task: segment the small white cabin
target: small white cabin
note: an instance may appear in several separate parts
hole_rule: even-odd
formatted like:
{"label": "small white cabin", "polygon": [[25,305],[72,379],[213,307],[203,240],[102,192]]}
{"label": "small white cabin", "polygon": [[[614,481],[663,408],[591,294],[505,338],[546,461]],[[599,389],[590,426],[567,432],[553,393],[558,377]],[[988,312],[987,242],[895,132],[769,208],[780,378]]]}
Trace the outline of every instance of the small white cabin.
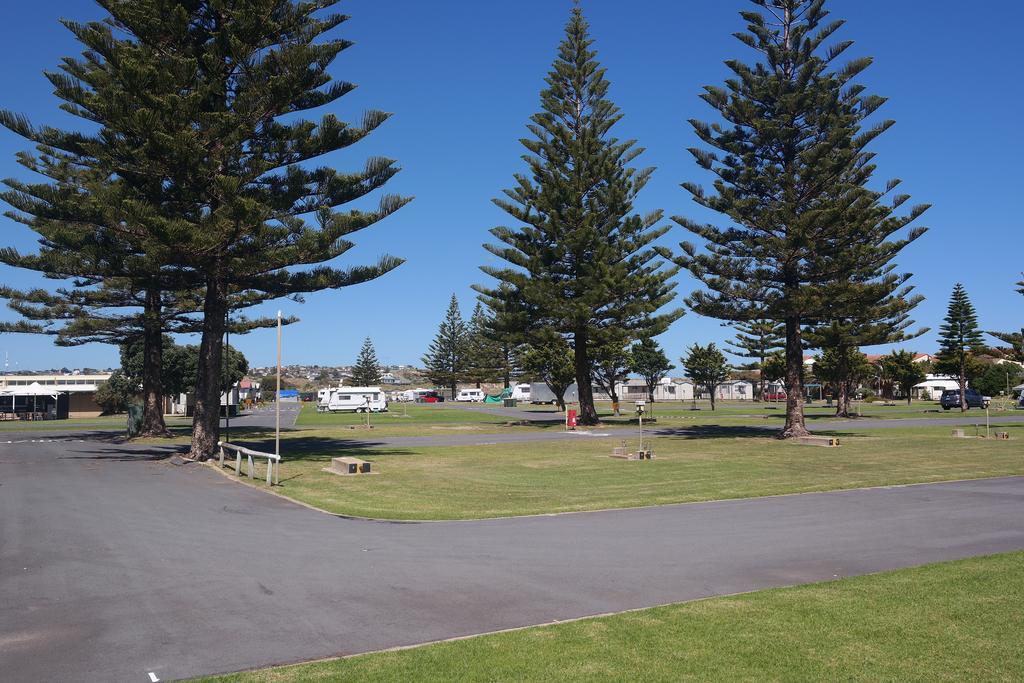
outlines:
{"label": "small white cabin", "polygon": [[466,389],[460,390],[455,398],[456,401],[465,402],[484,402],[485,395],[482,389],[473,388],[471,389]]}
{"label": "small white cabin", "polygon": [[326,399],[321,399],[317,407],[320,412],[384,412],[388,410],[388,403],[384,391],[379,387],[341,387],[331,390]]}

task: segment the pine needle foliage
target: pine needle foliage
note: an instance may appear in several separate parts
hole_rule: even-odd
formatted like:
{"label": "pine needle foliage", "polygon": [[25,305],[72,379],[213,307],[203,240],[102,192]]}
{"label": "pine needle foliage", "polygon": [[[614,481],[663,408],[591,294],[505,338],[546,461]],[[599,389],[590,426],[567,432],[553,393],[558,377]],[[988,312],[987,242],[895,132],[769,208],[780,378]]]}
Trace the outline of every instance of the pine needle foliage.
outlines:
{"label": "pine needle foliage", "polygon": [[713,194],[694,182],[683,185],[697,204],[727,217],[733,225],[723,228],[682,217],[673,219],[703,242],[704,250],[686,241],[675,263],[689,270],[706,287],[689,295],[687,302],[698,313],[733,322],[767,319],[785,326],[788,399],[784,438],[807,434],[803,413],[803,327],[840,317],[829,299],[837,287],[850,286],[843,303],[857,310],[863,298],[878,300],[877,290],[897,291],[907,277],[891,271],[891,259],[926,230],[920,227],[903,231],[928,208],[922,204],[900,213],[909,196],[895,192],[900,181],[890,180],[881,191],[870,188],[875,170],[870,143],[891,127],[893,121],[867,121],[885,101],[854,81],[873,61],[866,56],[839,63],[853,41],[828,42],[844,22],[830,19],[823,0],[752,0],[757,9],[740,12],[748,30],[735,36],[759,55],[752,64],[734,58],[725,63],[733,73],[723,86],[706,86],[701,97],[720,117],[718,122],[689,121],[704,147],[689,150],[699,166],[713,176]]}
{"label": "pine needle foliage", "polygon": [[938,372],[947,374],[957,379],[960,391],[961,411],[967,411],[966,388],[968,377],[972,373],[970,367],[977,354],[985,350],[982,333],[979,329],[975,310],[962,283],[956,283],[951,295],[946,315],[939,331],[939,351],[935,365]]}
{"label": "pine needle foliage", "polygon": [[785,343],[784,328],[777,323],[762,318],[748,321],[738,321],[732,325],[736,331],[735,337],[726,343],[727,350],[732,354],[742,358],[751,359],[755,362],[745,367],[757,369],[759,374],[757,397],[764,395],[765,385],[764,366],[767,358],[774,353],[783,349]]}
{"label": "pine needle foliage", "polygon": [[[1007,358],[1019,362],[1024,363],[1024,327],[1018,332],[990,332],[986,333],[1007,345],[1007,348],[1003,351],[1003,355]],[[1017,282],[1017,292],[1024,295],[1024,280]]]}
{"label": "pine needle foliage", "polygon": [[468,374],[468,344],[469,340],[467,326],[462,317],[457,297],[453,294],[444,318],[439,325],[438,331],[422,359],[425,369],[426,377],[437,386],[449,388],[453,400],[457,394],[458,383],[465,380]]}
{"label": "pine needle foliage", "polygon": [[623,330],[632,338],[661,333],[682,311],[658,312],[674,298],[674,269],[660,258],[652,245],[669,227],[655,227],[662,217],[660,210],[642,216],[634,213],[633,200],[647,183],[654,169],[630,166],[643,151],[633,140],[620,140],[610,132],[623,116],[608,95],[610,84],[596,54],[581,9],[573,8],[558,54],[541,93],[541,111],[530,118],[530,137],[522,140],[528,172],[515,175],[515,183],[496,204],[516,220],[518,227],[497,227],[490,231],[497,242],[484,247],[508,265],[500,267],[482,266],[482,270],[500,283],[497,287],[477,287],[490,308],[490,299],[512,298],[526,315],[524,331],[552,330],[566,338],[573,349],[576,382],[579,388],[581,424],[598,422],[591,389],[593,341],[608,327]]}
{"label": "pine needle foliage", "polygon": [[380,385],[382,377],[381,368],[371,339],[367,337],[364,341],[352,371],[352,382],[354,386],[369,387]]}
{"label": "pine needle foliage", "polygon": [[[351,235],[388,217],[408,200],[386,194],[372,210],[338,210],[382,187],[398,170],[393,160],[371,157],[360,170],[344,171],[316,163],[316,159],[359,142],[387,120],[389,114],[370,110],[354,126],[329,113],[306,119],[311,111],[332,105],[355,87],[349,82],[333,81],[328,68],[351,43],[330,34],[348,18],[334,11],[338,0],[249,0],[237,1],[100,0],[108,18],[90,23],[64,22],[85,48],[82,59],[64,59],[61,72],[48,77],[63,94],[63,109],[100,127],[97,132],[70,132],[34,127],[23,117],[5,113],[0,122],[45,150],[40,158],[51,178],[74,166],[78,158],[104,160],[94,166],[97,177],[109,174],[84,200],[97,220],[67,220],[77,239],[107,241],[113,256],[145,265],[150,261],[184,279],[174,289],[201,292],[201,338],[191,456],[203,460],[215,451],[219,421],[219,378],[227,313],[233,294],[248,302],[287,297],[299,300],[307,293],[365,283],[399,266],[401,260],[387,255],[371,265],[339,267],[330,263],[352,249]],[[50,195],[12,185],[12,191],[45,202]],[[74,181],[60,191],[74,192]]]}

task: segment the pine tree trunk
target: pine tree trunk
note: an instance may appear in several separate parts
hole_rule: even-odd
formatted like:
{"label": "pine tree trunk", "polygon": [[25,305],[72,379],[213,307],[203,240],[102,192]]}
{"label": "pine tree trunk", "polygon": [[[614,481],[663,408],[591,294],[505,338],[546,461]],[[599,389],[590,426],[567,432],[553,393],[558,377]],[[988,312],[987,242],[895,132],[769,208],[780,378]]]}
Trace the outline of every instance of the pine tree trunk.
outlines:
{"label": "pine tree trunk", "polygon": [[837,401],[835,417],[841,417],[846,418],[850,417],[849,408],[849,391],[847,382],[841,380],[836,383],[837,393]]}
{"label": "pine tree trunk", "polygon": [[588,353],[588,337],[585,329],[579,329],[574,336],[574,353],[576,381],[578,390],[579,411],[578,424],[583,425],[594,425],[599,424],[593,397],[590,361]]}
{"label": "pine tree trunk", "polygon": [[966,359],[965,354],[961,354],[960,359],[960,370],[958,380],[961,412],[967,412],[966,389]]}
{"label": "pine tree trunk", "polygon": [[759,359],[760,363],[759,368],[758,386],[759,392],[758,401],[764,402],[766,381],[764,375],[765,357],[762,355]]}
{"label": "pine tree trunk", "polygon": [[564,399],[564,395],[568,387],[558,387],[557,389],[549,384],[548,386],[555,398],[555,403],[561,412],[565,412],[566,408],[566,404]]}
{"label": "pine tree trunk", "polygon": [[786,422],[780,437],[784,439],[810,435],[805,425],[802,372],[803,368],[803,351],[799,316],[790,315],[785,319],[786,333],[786,387],[787,393]]}
{"label": "pine tree trunk", "polygon": [[146,290],[143,321],[143,421],[139,437],[160,438],[173,436],[166,427],[163,414],[162,353],[161,291],[155,287]]}
{"label": "pine tree trunk", "polygon": [[216,272],[208,276],[205,300],[202,336],[199,353],[192,438],[190,457],[203,462],[216,452],[219,435],[221,400],[221,369],[226,307],[226,279],[219,266]]}

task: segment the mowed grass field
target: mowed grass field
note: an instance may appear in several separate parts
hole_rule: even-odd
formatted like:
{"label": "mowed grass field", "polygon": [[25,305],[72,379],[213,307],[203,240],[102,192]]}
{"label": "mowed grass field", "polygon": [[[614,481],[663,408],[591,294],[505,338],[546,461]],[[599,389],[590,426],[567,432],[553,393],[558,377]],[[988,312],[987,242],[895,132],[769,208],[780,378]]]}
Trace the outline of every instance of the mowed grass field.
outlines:
{"label": "mowed grass field", "polygon": [[[696,426],[677,436],[656,437],[648,443],[657,451],[655,461],[623,461],[608,457],[625,435],[601,438],[582,436],[554,441],[488,444],[484,435],[479,445],[451,447],[401,447],[353,448],[326,433],[316,436],[291,433],[282,442],[281,485],[273,491],[333,513],[374,518],[418,520],[484,518],[642,506],[900,484],[1024,474],[1024,424],[998,427],[1010,433],[1013,440],[953,439],[947,426],[855,430],[854,426],[839,433],[842,443],[840,448],[822,448],[779,441],[768,431],[746,427]],[[378,474],[344,477],[324,471],[331,458],[344,455],[366,458]],[[636,448],[636,434],[629,434],[628,446]]]}
{"label": "mowed grass field", "polygon": [[[371,433],[377,436],[418,436],[452,432],[503,433],[513,431],[562,429],[565,415],[554,406],[525,404],[519,407],[522,417],[495,412],[501,408],[480,404],[460,405],[447,402],[442,404],[391,403],[388,412],[370,415]],[[713,412],[708,401],[696,403],[696,411],[691,402],[661,402],[648,406],[651,427],[687,427],[692,425],[753,426],[781,426],[785,417],[785,405],[736,401],[720,402]],[[945,412],[930,402],[916,402],[909,406],[904,403],[891,406],[864,403],[859,406],[862,416],[870,419],[953,418],[984,422],[985,412],[978,410],[969,411],[964,417],[957,411]],[[338,430],[360,431],[364,429],[366,415],[351,413],[317,413],[314,405],[305,404],[295,424],[295,429]],[[598,402],[598,412],[604,426],[614,427],[627,425],[636,418],[633,402],[623,402],[620,416],[613,415],[608,402]],[[834,408],[818,403],[807,406],[806,415],[812,430],[815,422],[834,421]],[[994,417],[1014,414],[1003,411],[991,411]],[[531,425],[517,424],[530,419]]]}
{"label": "mowed grass field", "polygon": [[337,681],[530,681],[1021,681],[1024,674],[1024,552],[937,564],[817,584],[732,596],[394,651],[203,679],[210,683]]}

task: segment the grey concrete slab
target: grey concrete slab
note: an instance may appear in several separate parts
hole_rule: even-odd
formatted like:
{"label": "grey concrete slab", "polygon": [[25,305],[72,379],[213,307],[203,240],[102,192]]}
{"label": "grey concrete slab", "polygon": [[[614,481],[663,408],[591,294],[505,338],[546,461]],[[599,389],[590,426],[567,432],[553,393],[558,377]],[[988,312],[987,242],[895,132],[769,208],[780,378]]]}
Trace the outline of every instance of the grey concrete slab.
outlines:
{"label": "grey concrete slab", "polygon": [[149,672],[164,680],[371,650],[735,592],[800,583],[1024,547],[1024,477],[552,516],[468,522],[392,523],[345,519],[323,514],[231,481],[201,465],[174,466],[160,459],[170,450],[67,440],[59,443],[0,444],[0,669],[4,681],[147,681]]}

